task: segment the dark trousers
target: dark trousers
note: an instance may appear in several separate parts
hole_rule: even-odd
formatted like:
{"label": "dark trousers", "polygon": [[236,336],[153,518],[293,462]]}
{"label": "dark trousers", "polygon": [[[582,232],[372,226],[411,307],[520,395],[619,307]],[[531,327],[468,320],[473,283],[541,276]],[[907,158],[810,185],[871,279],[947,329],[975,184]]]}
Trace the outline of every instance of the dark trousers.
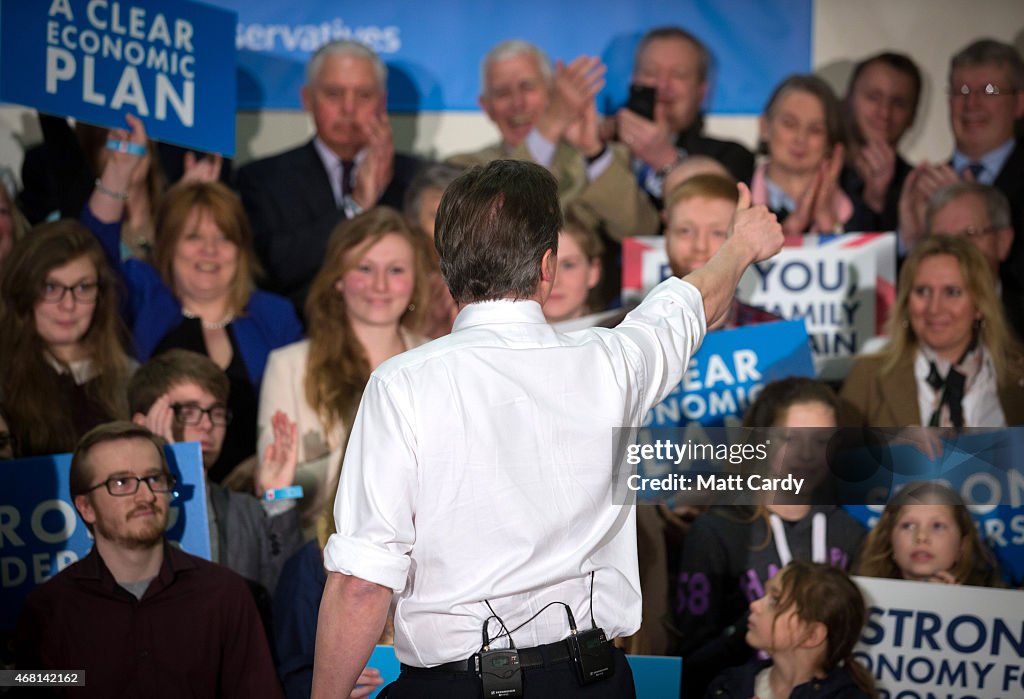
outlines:
{"label": "dark trousers", "polygon": [[[635,699],[636,695],[632,673],[623,651],[613,648],[612,652],[615,664],[614,674],[609,678],[583,687],[579,686],[575,668],[569,660],[522,670],[524,699],[566,699],[578,697],[588,699]],[[389,699],[482,699],[482,689],[480,680],[475,673],[459,672],[445,672],[427,673],[403,671],[399,678],[383,689],[379,696]]]}

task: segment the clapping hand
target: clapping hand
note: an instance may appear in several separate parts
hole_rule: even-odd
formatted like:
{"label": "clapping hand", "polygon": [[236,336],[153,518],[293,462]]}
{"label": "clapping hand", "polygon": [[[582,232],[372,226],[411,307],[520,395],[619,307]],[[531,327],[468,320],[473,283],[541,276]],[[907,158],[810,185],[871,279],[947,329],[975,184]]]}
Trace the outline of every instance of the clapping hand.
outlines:
{"label": "clapping hand", "polygon": [[297,459],[297,426],[283,411],[276,411],[271,421],[274,439],[267,447],[258,465],[254,485],[256,494],[259,498],[266,492],[290,486],[294,482]]}
{"label": "clapping hand", "polygon": [[353,190],[353,199],[364,211],[376,205],[391,182],[394,165],[394,147],[390,122],[386,113],[381,113],[362,126],[367,138],[366,154],[357,169]]}

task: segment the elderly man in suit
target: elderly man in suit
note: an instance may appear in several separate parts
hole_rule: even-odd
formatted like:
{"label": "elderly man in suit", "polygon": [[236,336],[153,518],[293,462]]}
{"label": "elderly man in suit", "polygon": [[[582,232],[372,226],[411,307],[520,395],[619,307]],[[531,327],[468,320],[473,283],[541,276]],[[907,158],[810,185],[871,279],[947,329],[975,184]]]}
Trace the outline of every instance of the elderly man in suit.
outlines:
{"label": "elderly man in suit", "polygon": [[565,65],[559,60],[553,68],[546,54],[536,46],[518,38],[499,43],[489,51],[482,62],[480,106],[499,130],[502,140],[475,152],[454,155],[450,162],[466,167],[506,158],[535,162],[547,168],[558,182],[559,199],[563,209],[603,236],[606,250],[605,273],[598,294],[605,302],[617,293],[619,282],[618,264],[619,242],[626,236],[656,234],[661,226],[656,209],[636,183],[625,147],[605,143],[601,138],[595,96],[603,88],[605,68],[596,57],[580,56]]}
{"label": "elderly man in suit", "polygon": [[315,138],[300,147],[245,165],[238,173],[238,189],[251,220],[257,253],[267,272],[266,287],[290,298],[301,312],[310,281],[320,266],[331,230],[340,221],[379,204],[401,207],[405,190],[418,168],[418,159],[395,153],[391,129],[386,112],[386,66],[372,50],[356,41],[340,40],[325,44],[311,58],[306,67],[306,83],[302,91],[303,106],[312,116],[316,130]]}

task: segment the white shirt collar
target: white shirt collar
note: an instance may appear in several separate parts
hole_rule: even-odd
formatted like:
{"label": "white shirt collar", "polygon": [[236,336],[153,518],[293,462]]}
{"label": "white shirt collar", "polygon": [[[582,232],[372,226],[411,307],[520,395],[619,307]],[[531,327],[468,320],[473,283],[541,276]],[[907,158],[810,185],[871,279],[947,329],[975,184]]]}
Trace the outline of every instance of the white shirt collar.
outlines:
{"label": "white shirt collar", "polygon": [[457,316],[453,328],[453,332],[466,328],[484,324],[503,323],[511,324],[520,323],[547,324],[540,304],[533,300],[498,299],[500,300],[480,302],[471,304],[463,308]]}

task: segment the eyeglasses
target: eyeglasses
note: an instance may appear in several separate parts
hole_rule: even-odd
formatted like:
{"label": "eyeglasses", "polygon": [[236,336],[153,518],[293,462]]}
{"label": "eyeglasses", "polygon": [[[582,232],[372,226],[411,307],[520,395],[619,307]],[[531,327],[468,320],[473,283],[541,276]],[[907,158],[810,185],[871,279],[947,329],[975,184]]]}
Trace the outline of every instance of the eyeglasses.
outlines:
{"label": "eyeglasses", "polygon": [[969,226],[957,231],[933,231],[932,235],[960,236],[964,236],[970,238],[985,236],[1000,230],[998,226],[988,226],[980,229],[973,226]]}
{"label": "eyeglasses", "polygon": [[949,95],[951,98],[962,97],[966,99],[973,95],[995,96],[1016,94],[1020,91],[1015,89],[1003,90],[997,85],[993,83],[988,83],[983,87],[975,89],[963,83],[959,88],[949,87]]}
{"label": "eyeglasses", "polygon": [[43,287],[42,294],[42,301],[49,303],[60,303],[64,298],[66,293],[70,291],[75,301],[83,303],[89,303],[93,302],[97,299],[99,288],[98,282],[82,282],[76,285],[68,286],[54,282],[46,282]]}
{"label": "eyeglasses", "polygon": [[119,497],[133,495],[138,491],[140,482],[145,482],[153,494],[170,492],[176,482],[175,477],[167,473],[160,473],[142,477],[132,476],[113,476],[102,482],[83,491],[90,492],[105,486],[110,495]]}
{"label": "eyeglasses", "polygon": [[216,404],[208,408],[203,408],[194,403],[178,403],[171,406],[176,419],[179,423],[192,426],[199,425],[202,421],[204,415],[208,416],[212,425],[223,426],[227,425],[231,422],[232,416],[231,411],[221,404]]}

